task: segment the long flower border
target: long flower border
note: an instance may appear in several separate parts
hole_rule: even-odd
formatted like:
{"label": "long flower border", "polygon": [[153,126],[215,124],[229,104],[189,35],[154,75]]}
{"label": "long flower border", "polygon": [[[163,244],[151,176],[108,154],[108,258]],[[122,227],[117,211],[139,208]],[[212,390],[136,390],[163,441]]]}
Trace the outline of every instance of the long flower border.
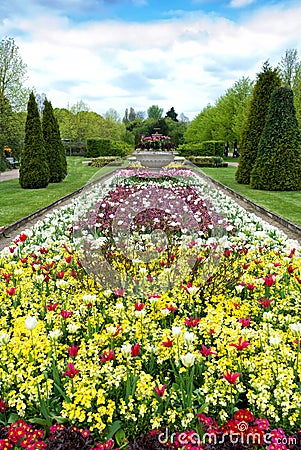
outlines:
{"label": "long flower border", "polygon": [[[281,427],[288,433],[293,433],[300,422],[301,392],[300,385],[300,314],[301,270],[300,246],[276,229],[243,210],[228,197],[208,185],[188,170],[162,171],[159,176],[146,171],[125,170],[118,173],[110,185],[95,187],[67,206],[57,210],[28,230],[24,230],[0,255],[1,359],[0,372],[2,400],[10,407],[1,413],[4,422],[15,417],[32,420],[49,427],[55,421],[68,422],[88,428],[98,437],[109,438],[116,432],[127,440],[156,428],[166,427],[178,431],[198,426],[196,414],[207,413],[221,424],[234,414],[236,407],[250,408],[255,417],[266,417],[274,427]],[[161,176],[161,185],[170,187],[170,177],[194,187],[202,199],[210,199],[212,210],[232,223],[231,231],[224,237],[222,257],[212,280],[195,277],[193,281],[187,279],[164,293],[153,292],[150,284],[143,299],[135,290],[105,290],[86,274],[70,237],[75,221],[97,201],[121,183],[134,183],[137,173],[150,186],[155,186]],[[193,243],[192,247],[199,247],[200,260],[206,256],[206,245],[212,241],[207,237]],[[147,273],[141,271],[136,277],[136,283],[151,283]]]}

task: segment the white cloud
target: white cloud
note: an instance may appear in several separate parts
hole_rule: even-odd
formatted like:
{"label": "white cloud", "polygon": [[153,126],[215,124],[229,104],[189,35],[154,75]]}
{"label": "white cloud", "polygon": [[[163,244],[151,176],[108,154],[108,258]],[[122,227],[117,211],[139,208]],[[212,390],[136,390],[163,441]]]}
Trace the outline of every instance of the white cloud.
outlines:
{"label": "white cloud", "polygon": [[231,0],[230,5],[230,6],[235,8],[244,7],[249,5],[253,3],[254,3],[255,0]]}
{"label": "white cloud", "polygon": [[297,48],[301,38],[299,22],[301,7],[281,11],[276,9],[262,10],[243,22],[238,24],[220,17],[194,13],[168,20],[146,23],[129,23],[121,21],[95,21],[76,25],[65,18],[42,15],[5,20],[0,27],[2,35],[13,36],[20,49],[21,56],[28,66],[29,83],[40,93],[44,91],[54,107],[66,107],[82,100],[90,105],[91,109],[101,114],[114,107],[122,116],[126,107],[132,106],[137,110],[146,110],[154,103],[168,111],[172,105],[178,113],[182,112],[193,119],[208,103],[212,103],[242,76],[249,76],[253,80],[267,58],[273,64],[277,64],[288,48]]}

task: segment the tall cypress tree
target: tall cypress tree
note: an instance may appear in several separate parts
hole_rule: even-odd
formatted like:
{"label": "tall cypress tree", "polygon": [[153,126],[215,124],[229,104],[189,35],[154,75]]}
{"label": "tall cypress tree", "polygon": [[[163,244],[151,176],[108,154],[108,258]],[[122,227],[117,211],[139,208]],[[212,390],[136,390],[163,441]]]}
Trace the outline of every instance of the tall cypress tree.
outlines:
{"label": "tall cypress tree", "polygon": [[31,92],[28,103],[27,112],[27,117],[25,127],[25,137],[24,146],[21,155],[21,159],[19,181],[22,188],[29,189],[43,188],[47,187],[49,180],[49,169],[45,153],[44,142],[40,118],[38,109],[34,94]]}
{"label": "tall cypress tree", "polygon": [[42,128],[45,145],[46,156],[50,172],[50,177],[49,182],[52,183],[60,182],[64,179],[67,174],[67,165],[65,153],[65,149],[61,140],[58,122],[57,121],[54,115],[52,106],[50,101],[45,98],[44,105],[42,124]]}
{"label": "tall cypress tree", "polygon": [[260,141],[256,162],[251,174],[251,187],[256,189],[285,191],[288,190],[301,190],[301,137],[295,110],[294,103],[293,93],[291,89],[287,87],[278,87],[272,94],[269,110],[265,126]]}
{"label": "tall cypress tree", "polygon": [[255,84],[250,104],[250,107],[245,126],[244,126],[239,146],[240,155],[238,167],[235,175],[238,183],[245,184],[250,184],[250,175],[256,159],[260,138],[264,127],[269,105],[271,93],[277,87],[279,87],[281,82],[276,69],[272,69],[268,62],[265,62],[262,69],[262,72],[257,75],[257,80]]}

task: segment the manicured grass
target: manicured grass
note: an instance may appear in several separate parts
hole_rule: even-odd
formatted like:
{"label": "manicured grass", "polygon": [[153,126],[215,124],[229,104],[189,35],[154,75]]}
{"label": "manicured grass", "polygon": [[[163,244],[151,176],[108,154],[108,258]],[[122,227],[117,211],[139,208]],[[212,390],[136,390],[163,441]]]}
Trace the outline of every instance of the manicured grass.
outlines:
{"label": "manicured grass", "polygon": [[6,226],[46,206],[70,193],[75,191],[94,179],[94,176],[103,175],[115,169],[114,166],[106,166],[100,169],[92,167],[82,163],[83,157],[67,157],[68,169],[68,176],[60,183],[50,183],[47,188],[39,189],[22,189],[19,183],[19,179],[16,179],[0,182],[0,226]]}
{"label": "manicured grass", "polygon": [[209,176],[229,187],[238,193],[253,201],[253,202],[286,219],[297,225],[301,226],[301,191],[292,192],[284,191],[285,192],[256,190],[252,189],[247,185],[238,184],[235,179],[235,173],[238,168],[230,166],[226,168],[203,168],[199,169]]}

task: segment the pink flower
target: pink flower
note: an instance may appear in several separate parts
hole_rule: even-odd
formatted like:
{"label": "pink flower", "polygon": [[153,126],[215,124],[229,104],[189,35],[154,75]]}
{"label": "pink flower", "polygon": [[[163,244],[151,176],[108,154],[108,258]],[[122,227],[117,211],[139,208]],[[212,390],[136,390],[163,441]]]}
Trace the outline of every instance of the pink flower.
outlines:
{"label": "pink flower", "polygon": [[249,290],[253,290],[257,287],[252,283],[247,283],[247,289]]}
{"label": "pink flower", "polygon": [[73,363],[68,363],[67,367],[69,368],[64,372],[62,373],[62,377],[66,377],[66,376],[72,379],[74,378],[76,374],[80,372],[80,370],[75,370]]}
{"label": "pink flower", "polygon": [[167,338],[167,341],[164,341],[160,344],[163,346],[167,348],[172,347],[173,343],[173,342],[174,341],[169,338]]}
{"label": "pink flower", "polygon": [[115,358],[114,350],[113,351],[111,348],[109,352],[105,351],[100,356],[101,363],[102,362],[106,362],[114,360]]}
{"label": "pink flower", "polygon": [[139,355],[140,351],[141,348],[139,343],[135,344],[135,345],[131,347],[131,356],[133,357],[137,357]]}
{"label": "pink flower", "polygon": [[123,296],[125,292],[126,291],[120,288],[116,288],[118,289],[114,289],[114,291],[113,291],[115,295],[118,299],[118,297],[123,297]]}
{"label": "pink flower", "polygon": [[62,310],[60,314],[64,319],[68,318],[72,316],[73,312],[71,311]]}
{"label": "pink flower", "polygon": [[230,384],[236,385],[237,379],[243,374],[239,373],[235,373],[228,370],[223,374],[223,378],[227,380],[229,383]]}
{"label": "pink flower", "polygon": [[185,320],[185,325],[186,325],[191,328],[196,327],[200,321],[200,318],[198,317],[195,318],[197,319],[193,319],[193,318],[191,315],[189,319],[187,317]]}
{"label": "pink flower", "polygon": [[68,354],[72,357],[76,357],[78,353],[79,347],[80,346],[74,346],[74,344],[71,344],[73,345],[69,348],[67,348]]}
{"label": "pink flower", "polygon": [[217,353],[213,351],[212,352],[212,347],[207,348],[205,345],[202,345],[202,349],[198,351],[204,356],[207,357],[210,355],[217,355]]}
{"label": "pink flower", "polygon": [[59,279],[63,279],[65,274],[64,271],[61,271],[56,273],[56,278]]}
{"label": "pink flower", "polygon": [[56,303],[50,304],[52,303],[49,304],[43,307],[45,308],[49,311],[54,311],[58,305],[58,303]]}
{"label": "pink flower", "polygon": [[263,298],[259,300],[259,302],[264,308],[268,308],[271,304],[273,300],[271,298],[271,300],[268,298]]}
{"label": "pink flower", "polygon": [[165,389],[167,385],[166,384],[162,385],[162,386],[160,389],[157,385],[154,389],[157,394],[159,397],[163,397],[164,393],[165,393]]}
{"label": "pink flower", "polygon": [[16,293],[16,289],[15,287],[11,287],[11,288],[6,289],[7,295],[8,293],[11,297],[12,296]]}
{"label": "pink flower", "polygon": [[145,305],[146,304],[135,302],[135,310],[138,311],[144,310],[143,309]]}
{"label": "pink flower", "polygon": [[248,327],[250,325],[251,319],[250,317],[246,318],[241,318],[237,321],[244,327]]}
{"label": "pink flower", "polygon": [[270,287],[274,285],[275,284],[275,280],[273,275],[269,275],[268,277],[263,277],[264,285]]}
{"label": "pink flower", "polygon": [[243,350],[252,344],[248,341],[247,340],[243,341],[241,340],[244,338],[240,337],[239,336],[238,343],[239,344],[232,343],[228,345],[231,346],[235,347],[238,351],[242,351]]}

